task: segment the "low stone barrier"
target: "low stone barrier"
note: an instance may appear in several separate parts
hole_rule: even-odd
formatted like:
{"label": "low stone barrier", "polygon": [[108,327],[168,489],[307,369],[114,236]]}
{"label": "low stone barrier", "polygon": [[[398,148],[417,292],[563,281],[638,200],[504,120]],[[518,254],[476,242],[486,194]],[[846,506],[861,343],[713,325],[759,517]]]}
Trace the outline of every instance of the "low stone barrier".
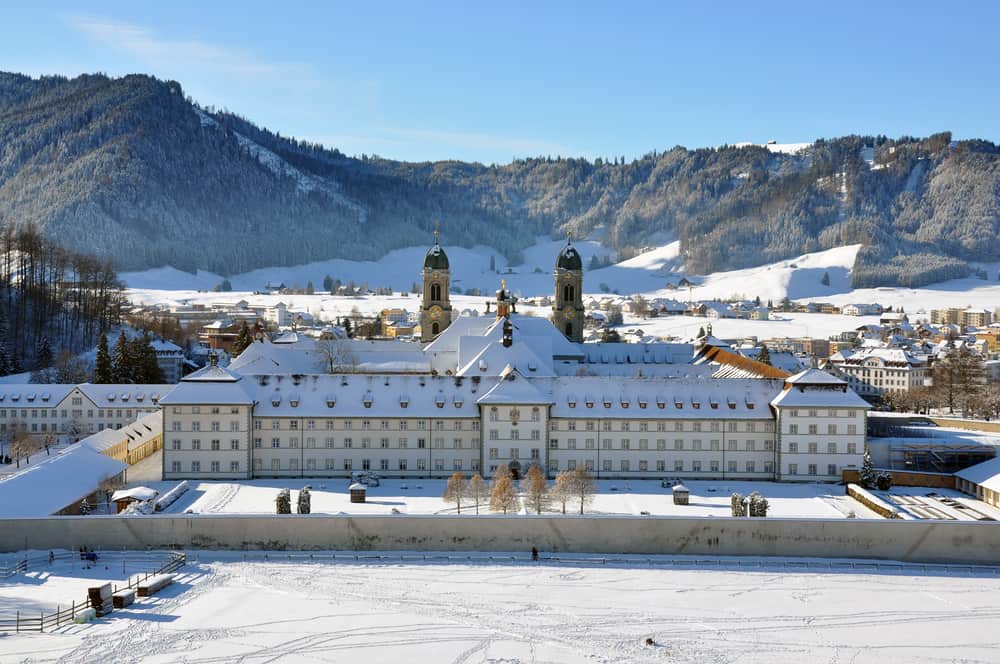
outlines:
{"label": "low stone barrier", "polygon": [[0,520],[0,551],[67,549],[150,549],[461,551],[529,551],[534,547],[545,553],[668,554],[872,558],[912,562],[969,563],[1000,563],[1000,523],[848,519],[633,517],[569,516],[459,516],[209,515],[49,517]]}

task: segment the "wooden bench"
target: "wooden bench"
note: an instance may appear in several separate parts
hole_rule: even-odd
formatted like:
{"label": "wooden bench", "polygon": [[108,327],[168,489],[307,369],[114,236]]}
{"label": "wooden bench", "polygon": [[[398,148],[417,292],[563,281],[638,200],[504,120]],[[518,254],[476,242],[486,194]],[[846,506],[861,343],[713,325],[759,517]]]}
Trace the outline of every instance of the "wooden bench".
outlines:
{"label": "wooden bench", "polygon": [[169,585],[173,582],[175,575],[171,574],[161,574],[149,578],[142,582],[137,587],[137,597],[148,597]]}
{"label": "wooden bench", "polygon": [[114,609],[121,609],[126,607],[133,603],[135,599],[135,590],[120,590],[112,595]]}

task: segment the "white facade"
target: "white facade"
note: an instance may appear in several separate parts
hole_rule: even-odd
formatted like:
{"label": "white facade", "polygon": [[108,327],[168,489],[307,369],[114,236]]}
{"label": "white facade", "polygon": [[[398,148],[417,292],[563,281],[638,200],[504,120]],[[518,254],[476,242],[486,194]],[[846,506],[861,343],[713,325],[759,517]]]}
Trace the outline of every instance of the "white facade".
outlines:
{"label": "white facade", "polygon": [[[164,402],[164,479],[260,477],[349,477],[353,471],[373,471],[391,477],[447,477],[456,471],[490,477],[502,463],[523,474],[530,465],[540,465],[550,477],[562,470],[584,467],[600,478],[699,478],[839,480],[843,467],[859,467],[864,449],[866,404],[841,381],[824,373],[831,385],[752,379],[591,376],[528,376],[509,365],[500,375],[463,377],[398,375],[247,375],[212,367],[188,376]],[[814,407],[793,408],[793,393],[806,393]]]}
{"label": "white facade", "polygon": [[923,387],[930,374],[926,359],[912,355],[904,350],[891,348],[871,348],[855,352],[846,350],[833,354],[829,360],[830,367],[847,381],[848,386],[862,396],[878,396],[889,391],[907,391]]}
{"label": "white facade", "polygon": [[7,443],[15,432],[29,433],[39,440],[76,440],[105,429],[120,429],[145,414],[159,410],[159,400],[173,389],[175,385],[107,385],[86,383],[78,385],[46,384],[12,384],[0,385],[0,435]]}

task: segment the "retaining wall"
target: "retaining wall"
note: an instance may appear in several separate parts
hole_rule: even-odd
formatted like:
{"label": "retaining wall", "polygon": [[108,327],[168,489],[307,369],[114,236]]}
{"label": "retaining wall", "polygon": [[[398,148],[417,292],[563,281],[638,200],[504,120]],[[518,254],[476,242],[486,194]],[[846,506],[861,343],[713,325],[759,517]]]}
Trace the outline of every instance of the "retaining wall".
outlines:
{"label": "retaining wall", "polygon": [[157,516],[57,517],[0,520],[0,551],[87,547],[95,549],[196,548],[220,549],[329,550],[529,551],[533,546],[544,552],[727,555],[875,558],[915,562],[1000,563],[1000,523],[835,519],[633,517],[513,516],[345,516],[313,515],[263,516],[201,515],[168,517]]}

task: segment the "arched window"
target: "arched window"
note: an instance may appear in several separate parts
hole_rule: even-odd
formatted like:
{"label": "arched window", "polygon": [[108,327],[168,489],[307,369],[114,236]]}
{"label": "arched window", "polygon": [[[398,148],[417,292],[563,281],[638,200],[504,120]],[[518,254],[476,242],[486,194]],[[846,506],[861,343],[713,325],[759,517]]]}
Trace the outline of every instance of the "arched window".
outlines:
{"label": "arched window", "polygon": [[441,299],[441,287],[439,283],[435,283],[431,285],[430,294],[430,299],[436,301]]}
{"label": "arched window", "polygon": [[573,285],[567,284],[563,288],[563,300],[568,302],[572,302],[574,300],[575,290]]}
{"label": "arched window", "polygon": [[440,326],[438,322],[434,322],[432,325],[432,334],[435,335],[439,334],[440,330]]}
{"label": "arched window", "polygon": [[568,337],[572,337],[573,330],[572,323],[566,323],[565,326],[565,335]]}

